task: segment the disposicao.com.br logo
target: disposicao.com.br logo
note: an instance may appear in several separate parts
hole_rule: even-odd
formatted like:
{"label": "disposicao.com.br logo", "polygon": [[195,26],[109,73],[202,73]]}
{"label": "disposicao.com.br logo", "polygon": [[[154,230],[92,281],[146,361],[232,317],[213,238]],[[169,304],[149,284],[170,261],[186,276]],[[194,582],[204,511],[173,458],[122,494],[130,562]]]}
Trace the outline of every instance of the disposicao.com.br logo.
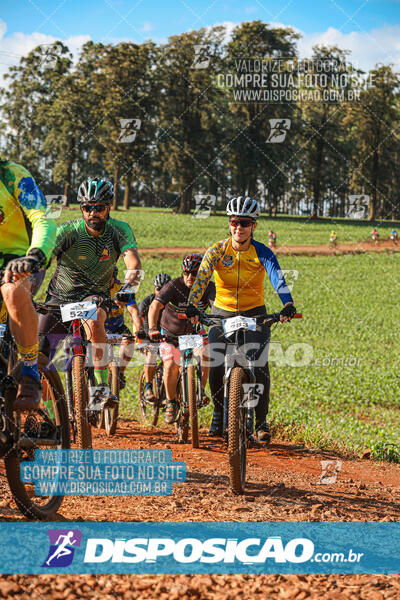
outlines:
{"label": "disposicao.com.br logo", "polygon": [[[152,563],[169,558],[180,564],[199,563],[213,564],[222,563],[226,564],[238,562],[247,565],[264,563],[269,559],[277,563],[304,563],[308,561],[314,561],[314,543],[308,538],[294,538],[284,544],[280,536],[272,536],[265,539],[253,537],[241,540],[226,538],[210,538],[203,541],[197,538],[184,538],[176,541],[170,538],[137,538],[125,539],[91,538],[87,540],[84,563],[139,563],[143,562]],[[323,562],[328,562],[327,556],[333,560],[341,554],[318,553],[318,557],[324,556]],[[343,562],[347,561],[343,554]],[[353,554],[359,559],[360,555]]]}

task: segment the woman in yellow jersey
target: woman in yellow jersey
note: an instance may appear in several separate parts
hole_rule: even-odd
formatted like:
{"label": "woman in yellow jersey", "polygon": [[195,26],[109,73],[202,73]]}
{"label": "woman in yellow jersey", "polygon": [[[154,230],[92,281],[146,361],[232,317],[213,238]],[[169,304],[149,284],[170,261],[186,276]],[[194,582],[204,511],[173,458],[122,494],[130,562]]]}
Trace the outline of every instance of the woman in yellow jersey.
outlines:
{"label": "woman in yellow jersey", "polygon": [[[211,314],[227,318],[239,314],[251,317],[266,315],[264,295],[264,279],[266,272],[284,307],[281,312],[283,320],[290,319],[296,312],[291,295],[275,255],[267,246],[252,239],[260,212],[259,203],[252,198],[239,196],[230,200],[227,206],[227,214],[229,218],[230,237],[211,246],[205,254],[196,279],[189,296],[189,306],[186,314],[191,317],[195,316],[198,303],[213,273],[216,286],[216,297]],[[249,339],[251,348],[250,352],[259,364],[256,368],[256,381],[263,386],[263,395],[256,408],[256,434],[259,441],[269,443],[271,438],[266,416],[268,411],[270,378],[266,350],[270,334],[269,327],[264,326],[258,331],[252,331]],[[209,332],[211,366],[209,378],[211,391],[214,403],[214,414],[209,435],[222,435],[224,388],[224,358],[228,342],[223,333],[222,326],[211,326]]]}

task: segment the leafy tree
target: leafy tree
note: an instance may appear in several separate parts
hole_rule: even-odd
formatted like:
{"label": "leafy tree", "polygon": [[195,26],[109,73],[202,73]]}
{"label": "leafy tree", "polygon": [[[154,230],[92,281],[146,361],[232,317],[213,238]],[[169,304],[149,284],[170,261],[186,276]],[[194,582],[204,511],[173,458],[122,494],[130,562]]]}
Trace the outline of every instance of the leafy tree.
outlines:
{"label": "leafy tree", "polygon": [[8,72],[5,76],[9,86],[1,91],[1,106],[6,140],[7,156],[24,164],[41,184],[51,182],[51,170],[56,159],[56,150],[44,153],[43,148],[44,141],[50,127],[46,119],[41,117],[52,104],[62,88],[62,83],[71,66],[71,56],[67,47],[60,42],[56,42],[53,46],[57,49],[53,63],[48,63],[46,55],[42,46],[37,47],[25,57],[21,58],[19,65],[10,67]]}
{"label": "leafy tree", "polygon": [[370,76],[365,87],[362,91],[358,102],[351,103],[345,119],[354,147],[353,164],[351,186],[356,193],[367,193],[370,197],[369,212],[368,219],[375,220],[378,215],[382,218],[387,218],[393,211],[393,201],[398,198],[398,193],[390,185],[393,180],[393,172],[398,166],[398,142],[399,120],[398,100],[399,76],[393,72],[390,66],[380,66],[370,71]]}
{"label": "leafy tree", "polygon": [[[203,29],[170,37],[168,43],[162,47],[157,66],[161,83],[159,113],[159,131],[157,139],[158,155],[162,156],[171,179],[171,190],[179,193],[179,211],[187,213],[191,208],[193,191],[200,186],[205,176],[212,177],[210,170],[216,153],[214,129],[218,119],[216,100],[223,93],[213,85],[213,65],[218,59],[220,52],[220,46],[224,32],[222,27]],[[211,58],[210,65],[206,68],[196,68],[196,46],[206,49],[206,55]]]}

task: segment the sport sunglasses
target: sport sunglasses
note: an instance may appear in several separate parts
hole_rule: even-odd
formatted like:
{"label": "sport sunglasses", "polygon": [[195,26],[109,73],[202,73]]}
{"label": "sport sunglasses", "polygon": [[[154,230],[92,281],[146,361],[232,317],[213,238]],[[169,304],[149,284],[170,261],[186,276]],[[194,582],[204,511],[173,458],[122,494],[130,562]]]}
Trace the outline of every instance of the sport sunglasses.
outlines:
{"label": "sport sunglasses", "polygon": [[83,210],[88,213],[94,212],[96,213],[100,213],[105,211],[107,207],[106,205],[99,205],[101,204],[95,205],[87,204],[83,204],[82,207]]}
{"label": "sport sunglasses", "polygon": [[195,277],[197,276],[198,272],[199,269],[195,269],[197,270],[189,271],[184,271],[184,273],[186,276],[190,276],[191,275]]}
{"label": "sport sunglasses", "polygon": [[237,227],[240,225],[241,227],[246,228],[250,226],[255,222],[249,219],[233,219],[231,220],[230,221],[230,225]]}

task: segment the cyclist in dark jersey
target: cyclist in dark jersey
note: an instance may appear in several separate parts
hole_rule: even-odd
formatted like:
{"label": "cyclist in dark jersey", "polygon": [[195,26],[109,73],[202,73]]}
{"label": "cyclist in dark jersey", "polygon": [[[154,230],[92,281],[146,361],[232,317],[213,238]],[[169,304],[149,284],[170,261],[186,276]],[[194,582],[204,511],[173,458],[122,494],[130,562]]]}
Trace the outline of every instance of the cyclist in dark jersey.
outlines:
{"label": "cyclist in dark jersey", "polygon": [[[147,347],[144,367],[145,379],[146,379],[145,398],[147,401],[154,402],[156,398],[153,391],[153,382],[156,366],[156,362],[158,351],[158,344],[151,344]],[[166,273],[159,273],[153,278],[154,293],[149,295],[142,300],[139,305],[139,314],[143,322],[143,327],[147,335],[148,333],[148,312],[151,304],[157,295],[161,290],[171,279],[170,275]],[[156,326],[159,327],[159,321]],[[159,319],[160,321],[161,312]]]}
{"label": "cyclist in dark jersey", "polygon": [[[128,224],[110,217],[110,210],[114,192],[111,182],[98,178],[89,178],[79,186],[78,196],[83,218],[62,224],[58,229],[53,255],[57,260],[57,267],[48,287],[46,301],[59,304],[88,300],[94,297],[106,299],[110,297],[109,291],[115,265],[122,253],[126,267],[125,283],[130,284],[136,283],[140,275],[141,264],[134,235]],[[108,386],[108,370],[107,359],[103,356],[107,340],[104,324],[107,316],[107,310],[104,305],[98,305],[97,320],[86,320],[83,324],[87,338],[91,340],[93,348],[94,376],[96,386]],[[51,322],[54,317],[50,314],[39,317],[39,332],[43,335],[55,330],[57,323]],[[103,406],[114,406],[118,401],[116,397],[110,394],[104,400]],[[100,410],[102,406],[97,405]]]}
{"label": "cyclist in dark jersey", "polygon": [[[184,258],[182,264],[183,275],[169,282],[158,294],[152,303],[149,312],[149,334],[151,339],[155,340],[159,339],[161,334],[167,339],[160,344],[160,350],[164,365],[164,378],[167,400],[165,419],[166,423],[173,423],[177,418],[179,408],[176,399],[177,384],[179,375],[180,355],[178,347],[178,336],[195,332],[195,326],[188,320],[178,318],[178,314],[184,314],[187,307],[189,294],[203,257],[199,254],[191,254]],[[215,298],[215,286],[214,282],[209,282],[202,295],[200,302],[203,310],[212,305]],[[202,371],[203,385],[206,386],[208,375],[208,367],[202,365]],[[204,347],[202,351],[203,362],[207,361],[208,357],[207,347]],[[161,330],[156,327],[161,310],[163,310],[160,322]],[[204,396],[203,403],[208,403],[208,399]]]}

